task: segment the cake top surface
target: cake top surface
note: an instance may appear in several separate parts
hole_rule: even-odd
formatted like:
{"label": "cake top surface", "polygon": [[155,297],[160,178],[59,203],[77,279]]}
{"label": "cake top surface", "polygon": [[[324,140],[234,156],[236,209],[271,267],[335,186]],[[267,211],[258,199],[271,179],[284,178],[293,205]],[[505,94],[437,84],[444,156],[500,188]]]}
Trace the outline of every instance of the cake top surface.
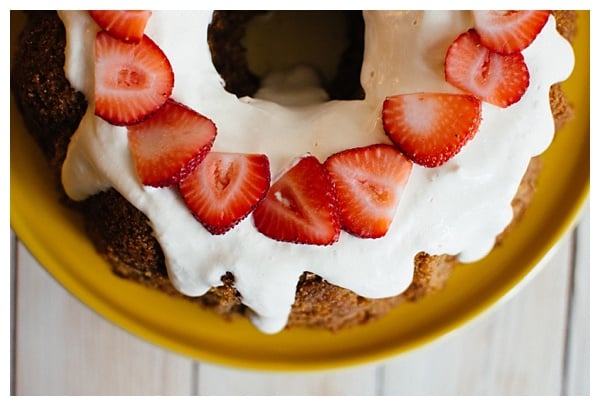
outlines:
{"label": "cake top surface", "polygon": [[[224,235],[214,236],[192,217],[175,188],[156,188],[140,184],[130,152],[126,127],[114,126],[95,116],[92,102],[71,142],[63,170],[63,183],[68,194],[78,200],[111,186],[149,217],[156,237],[164,251],[171,282],[183,293],[195,297],[220,284],[221,275],[231,272],[245,304],[254,312],[253,322],[264,332],[275,332],[284,327],[295,293],[298,278],[305,270],[320,275],[326,280],[367,297],[385,297],[401,293],[412,281],[414,256],[419,253],[459,255],[461,261],[474,261],[489,253],[497,236],[512,219],[511,201],[530,159],[548,147],[555,132],[547,95],[550,85],[566,79],[573,66],[573,53],[568,43],[556,32],[552,16],[537,38],[523,53],[531,75],[530,86],[519,102],[505,109],[483,102],[478,133],[456,156],[437,168],[414,166],[387,235],[377,239],[362,239],[342,232],[337,243],[330,246],[305,245],[276,241],[258,233],[250,216]],[[298,69],[296,79],[303,86],[291,86],[287,97],[300,89],[304,98],[298,107],[287,102],[238,97],[226,91],[212,63],[205,32],[213,13],[156,11],[145,31],[168,56],[176,78],[172,97],[213,120],[218,130],[212,151],[254,153],[264,153],[269,157],[271,176],[275,181],[301,157],[309,154],[323,161],[336,152],[360,146],[391,143],[381,125],[383,99],[391,95],[418,92],[459,92],[444,80],[443,66],[447,48],[459,34],[468,30],[472,22],[470,11],[363,12],[367,31],[361,81],[366,97],[362,100],[325,102],[309,71]],[[67,29],[66,74],[73,85],[93,101],[94,39],[98,28],[85,12],[72,11],[59,13]],[[194,52],[183,38],[199,38]],[[268,94],[277,77],[273,76],[261,92]]]}

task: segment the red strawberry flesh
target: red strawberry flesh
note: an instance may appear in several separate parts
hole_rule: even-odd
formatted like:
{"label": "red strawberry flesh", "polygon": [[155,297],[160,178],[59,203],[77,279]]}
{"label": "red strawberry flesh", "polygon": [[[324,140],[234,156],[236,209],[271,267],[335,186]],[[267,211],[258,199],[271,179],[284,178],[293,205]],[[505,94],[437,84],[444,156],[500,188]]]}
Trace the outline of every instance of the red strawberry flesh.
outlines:
{"label": "red strawberry flesh", "polygon": [[115,39],[103,31],[99,31],[96,37],[95,46],[95,114],[114,125],[130,125],[141,121],[162,106],[171,95],[174,83],[174,75],[169,60],[159,47],[149,37],[144,36],[138,44],[128,44]]}
{"label": "red strawberry flesh", "polygon": [[266,197],[260,202],[253,214],[253,218],[256,228],[263,234],[275,240],[302,244],[329,245],[337,241],[340,233],[339,215],[331,180],[324,166],[313,155],[302,158],[273,184],[269,190]]}
{"label": "red strawberry flesh", "polygon": [[399,201],[412,169],[412,163],[408,158],[395,148],[389,145],[373,145],[366,147],[361,147],[343,151],[330,156],[325,163],[334,183],[340,212],[342,227],[345,231],[362,238],[379,238],[386,234],[394,217]]}
{"label": "red strawberry flesh", "polygon": [[142,39],[147,23],[152,13],[150,10],[90,10],[89,13],[96,23],[111,36],[124,42],[137,43]]}
{"label": "red strawberry flesh", "polygon": [[550,14],[550,10],[474,10],[473,13],[475,30],[479,33],[483,45],[491,50],[503,54],[509,54],[521,51],[529,46],[534,40],[547,22]]}
{"label": "red strawberry flesh", "polygon": [[473,96],[460,94],[432,93],[414,93],[388,97],[384,102],[382,116],[384,130],[395,145],[410,159],[417,164],[429,167],[436,167],[446,162],[458,153],[465,144],[475,136],[481,120],[481,102]]}
{"label": "red strawberry flesh", "polygon": [[264,197],[270,185],[270,172],[269,161],[267,155],[215,152],[209,152],[202,162],[197,166],[193,172],[180,183],[180,191],[188,207],[196,218],[213,234],[223,234],[230,230],[248,215]]}
{"label": "red strawberry flesh", "polygon": [[517,52],[509,55],[502,55],[489,50],[480,44],[479,37],[476,31],[469,30],[458,37],[448,49],[445,62],[445,73],[446,81],[458,88],[477,97],[486,102],[502,107],[507,107],[519,101],[529,86],[529,72],[522,54]]}
{"label": "red strawberry flesh", "polygon": [[169,99],[162,108],[146,120],[138,124],[128,127],[128,134],[129,144],[140,180],[145,185],[158,187],[176,184],[192,172],[195,167],[199,164],[211,148],[216,136],[216,127],[212,121],[184,105]]}

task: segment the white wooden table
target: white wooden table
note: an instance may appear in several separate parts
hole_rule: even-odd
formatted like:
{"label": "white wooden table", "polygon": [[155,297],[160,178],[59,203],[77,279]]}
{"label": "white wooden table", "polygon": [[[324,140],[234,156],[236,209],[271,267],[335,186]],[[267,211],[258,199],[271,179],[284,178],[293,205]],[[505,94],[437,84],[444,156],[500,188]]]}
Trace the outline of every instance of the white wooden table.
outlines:
{"label": "white wooden table", "polygon": [[83,305],[66,291],[41,267],[12,233],[11,260],[12,301],[11,346],[11,393],[17,395],[353,395],[584,395],[590,394],[590,243],[589,207],[583,211],[579,226],[561,240],[538,268],[530,280],[494,307],[459,330],[416,350],[379,363],[332,371],[308,373],[275,373],[235,370],[192,360],[146,342],[111,324]]}

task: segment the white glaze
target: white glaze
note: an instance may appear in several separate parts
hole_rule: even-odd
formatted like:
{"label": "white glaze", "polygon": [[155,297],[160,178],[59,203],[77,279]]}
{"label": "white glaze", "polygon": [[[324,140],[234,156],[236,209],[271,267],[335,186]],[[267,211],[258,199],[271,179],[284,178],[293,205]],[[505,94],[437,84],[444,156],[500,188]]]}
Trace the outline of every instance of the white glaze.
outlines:
{"label": "white glaze", "polygon": [[[531,74],[531,85],[520,102],[504,110],[484,103],[480,132],[459,154],[443,166],[433,169],[415,166],[387,237],[375,240],[359,239],[343,232],[338,243],[325,247],[275,242],[256,231],[250,216],[224,236],[213,236],[195,221],[174,189],[143,187],[138,181],[128,147],[125,128],[112,126],[93,115],[93,37],[98,29],[85,12],[71,11],[59,13],[67,28],[66,75],[73,85],[85,93],[90,106],[71,142],[63,169],[63,184],[69,196],[78,201],[111,185],[148,216],[166,257],[169,274],[174,286],[188,296],[202,295],[228,271],[235,275],[235,285],[254,314],[253,321],[262,332],[275,333],[285,326],[294,297],[298,277],[305,271],[316,273],[328,281],[367,297],[378,298],[401,294],[412,280],[414,256],[419,252],[458,255],[461,261],[474,261],[488,254],[497,236],[512,219],[511,201],[531,157],[543,152],[553,139],[554,127],[548,100],[549,85],[567,78],[575,60],[570,46],[555,30],[553,17],[524,55]],[[331,154],[350,147],[389,142],[381,127],[381,106],[386,95],[422,91],[459,92],[444,81],[443,64],[446,49],[456,36],[471,26],[470,12],[415,11],[365,12],[365,52],[361,81],[367,97],[363,100],[308,103],[306,98],[294,108],[271,101],[237,97],[224,91],[222,81],[213,66],[206,41],[206,28],[212,12],[180,12],[154,11],[145,32],[165,51],[175,71],[174,98],[214,120],[219,131],[213,150],[262,153],[269,155],[274,180],[298,157],[310,153],[323,161]],[[300,89],[319,101],[320,89]]]}

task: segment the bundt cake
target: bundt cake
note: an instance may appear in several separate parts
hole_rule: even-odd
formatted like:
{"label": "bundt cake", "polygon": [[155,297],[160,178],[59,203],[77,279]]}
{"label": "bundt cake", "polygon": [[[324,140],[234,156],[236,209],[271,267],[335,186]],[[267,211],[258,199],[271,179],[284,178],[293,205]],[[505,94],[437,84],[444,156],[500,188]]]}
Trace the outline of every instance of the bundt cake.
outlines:
{"label": "bundt cake", "polygon": [[250,33],[259,24],[285,25],[276,19],[311,21],[270,12],[133,12],[125,17],[85,11],[52,12],[30,12],[11,71],[11,88],[27,127],[46,157],[67,204],[80,211],[90,238],[118,275],[210,308],[227,318],[246,314],[260,330],[269,333],[300,326],[338,330],[379,318],[404,301],[413,301],[442,289],[457,261],[474,261],[484,257],[527,210],[541,166],[537,156],[550,144],[555,130],[571,118],[572,110],[559,85],[570,75],[574,58],[569,42],[576,28],[574,12],[523,11],[518,13],[389,11],[335,13],[341,28],[336,68],[328,71],[297,60],[277,71],[271,65],[259,73],[253,64],[252,43],[279,35]]}

